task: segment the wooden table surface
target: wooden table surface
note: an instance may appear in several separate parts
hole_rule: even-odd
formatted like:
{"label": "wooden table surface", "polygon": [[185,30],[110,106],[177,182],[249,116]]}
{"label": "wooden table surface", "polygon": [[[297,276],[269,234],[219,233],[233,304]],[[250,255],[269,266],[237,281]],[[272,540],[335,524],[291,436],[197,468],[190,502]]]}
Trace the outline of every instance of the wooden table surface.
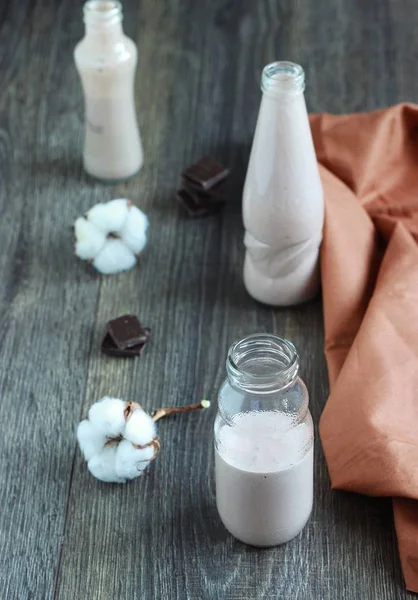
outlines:
{"label": "wooden table surface", "polygon": [[[300,308],[276,311],[259,305],[245,294],[241,276],[243,253],[240,195],[260,99],[259,76],[264,64],[277,58],[295,60],[307,69],[307,103],[311,111],[349,112],[371,109],[418,98],[418,3],[414,0],[176,0],[125,0],[125,31],[138,42],[140,56],[136,84],[137,106],[145,150],[145,166],[139,175],[125,184],[105,185],[88,178],[82,171],[83,103],[71,52],[83,33],[81,5],[67,0],[3,0],[0,4],[0,473],[0,600],[250,600],[254,599],[325,600],[388,600],[414,598],[404,590],[397,551],[390,501],[331,491],[320,442],[316,447],[314,513],[301,536],[283,547],[262,551],[235,542],[224,530],[217,515],[214,498],[212,428],[217,402],[207,411],[160,422],[162,452],[146,476],[126,485],[101,484],[89,475],[76,444],[75,427],[93,402],[107,394],[138,401],[147,409],[166,404],[179,405],[206,397],[214,401],[225,372],[224,362],[230,342],[256,331],[279,332],[293,341],[301,352],[302,374],[311,392],[311,407],[316,425],[328,394],[320,300]],[[73,256],[72,221],[94,203],[124,196],[132,199],[149,214],[151,225],[148,247],[138,268],[120,276],[100,277]],[[221,215],[201,221],[186,220],[172,197],[183,165],[209,153],[233,168],[231,201]],[[106,320],[132,311],[153,329],[153,339],[144,356],[137,360],[105,358],[98,351]]]}

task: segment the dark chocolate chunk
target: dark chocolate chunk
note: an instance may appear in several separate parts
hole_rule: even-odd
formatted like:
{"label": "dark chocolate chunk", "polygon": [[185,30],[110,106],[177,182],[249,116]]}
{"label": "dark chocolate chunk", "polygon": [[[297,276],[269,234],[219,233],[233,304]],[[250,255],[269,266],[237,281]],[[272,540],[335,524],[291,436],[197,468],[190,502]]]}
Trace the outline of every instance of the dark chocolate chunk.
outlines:
{"label": "dark chocolate chunk", "polygon": [[136,316],[127,314],[110,321],[107,326],[107,332],[110,336],[117,347],[121,350],[132,347],[147,341],[149,335],[146,330],[149,329],[143,327]]}
{"label": "dark chocolate chunk", "polygon": [[189,217],[193,218],[197,218],[207,216],[212,214],[218,210],[219,206],[211,203],[204,203],[198,204],[189,191],[185,189],[181,189],[176,192],[176,197],[180,204],[187,210]]}
{"label": "dark chocolate chunk", "polygon": [[182,177],[196,184],[204,190],[208,190],[225,179],[229,174],[229,170],[211,158],[209,157],[204,157],[197,162],[185,168],[182,172]]}
{"label": "dark chocolate chunk", "polygon": [[107,333],[104,338],[101,347],[102,352],[108,356],[117,357],[131,357],[133,358],[141,355],[146,345],[147,341],[133,346],[122,349],[117,346],[113,340],[109,333]]}
{"label": "dark chocolate chunk", "polygon": [[225,204],[227,199],[227,187],[225,182],[220,182],[208,190],[203,190],[201,187],[186,179],[182,179],[182,187],[187,191],[198,205],[206,204],[210,203],[217,206]]}

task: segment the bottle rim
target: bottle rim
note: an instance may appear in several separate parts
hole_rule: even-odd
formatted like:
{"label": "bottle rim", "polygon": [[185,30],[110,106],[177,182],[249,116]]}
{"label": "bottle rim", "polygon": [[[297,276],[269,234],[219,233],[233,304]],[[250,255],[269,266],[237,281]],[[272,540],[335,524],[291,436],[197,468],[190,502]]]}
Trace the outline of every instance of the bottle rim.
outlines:
{"label": "bottle rim", "polygon": [[89,0],[84,4],[83,9],[84,21],[89,24],[94,23],[94,24],[107,25],[121,20],[122,16],[122,4],[117,0]]}
{"label": "bottle rim", "polygon": [[305,76],[304,69],[298,64],[288,61],[276,61],[266,65],[262,71],[261,82],[261,90],[265,92],[279,95],[284,94],[294,95],[303,93],[305,88]]}
{"label": "bottle rim", "polygon": [[226,363],[227,373],[231,383],[243,389],[260,393],[269,393],[284,389],[292,385],[297,377],[299,369],[299,358],[296,348],[290,341],[275,334],[257,333],[246,337],[233,343],[229,350]]}

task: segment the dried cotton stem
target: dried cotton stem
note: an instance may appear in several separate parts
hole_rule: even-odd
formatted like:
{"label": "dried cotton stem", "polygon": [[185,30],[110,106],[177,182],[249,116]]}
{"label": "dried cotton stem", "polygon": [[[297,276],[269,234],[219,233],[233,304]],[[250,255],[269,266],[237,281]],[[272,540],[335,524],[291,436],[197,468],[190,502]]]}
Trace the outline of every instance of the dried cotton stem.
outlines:
{"label": "dried cotton stem", "polygon": [[205,409],[210,406],[210,402],[206,400],[202,400],[201,402],[188,405],[181,407],[171,407],[161,408],[157,409],[152,412],[152,420],[155,422],[164,417],[179,413],[188,412],[192,411]]}

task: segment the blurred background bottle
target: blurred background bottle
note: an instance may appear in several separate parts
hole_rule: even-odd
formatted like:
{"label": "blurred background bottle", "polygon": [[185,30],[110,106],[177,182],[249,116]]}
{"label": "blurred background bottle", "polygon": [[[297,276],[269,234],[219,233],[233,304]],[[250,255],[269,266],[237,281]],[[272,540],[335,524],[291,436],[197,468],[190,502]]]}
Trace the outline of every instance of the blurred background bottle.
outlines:
{"label": "blurred background bottle", "polygon": [[135,111],[134,88],[134,80],[137,61],[137,48],[135,43],[124,34],[122,26],[122,6],[117,0],[90,0],[83,6],[84,20],[86,29],[85,36],[76,46],[74,54],[76,66],[82,82],[85,102],[85,135],[83,159],[85,170],[91,175],[103,180],[119,180],[129,178],[139,170],[143,163],[143,150]]}

